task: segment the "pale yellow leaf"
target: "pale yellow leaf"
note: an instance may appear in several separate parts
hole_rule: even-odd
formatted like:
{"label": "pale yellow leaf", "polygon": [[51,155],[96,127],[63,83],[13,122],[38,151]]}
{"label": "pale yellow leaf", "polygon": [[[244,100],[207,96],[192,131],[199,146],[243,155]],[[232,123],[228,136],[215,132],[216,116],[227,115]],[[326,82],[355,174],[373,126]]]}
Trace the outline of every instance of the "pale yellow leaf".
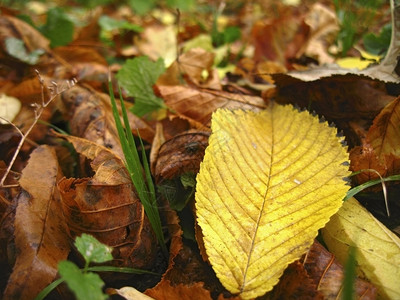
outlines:
{"label": "pale yellow leaf", "polygon": [[262,112],[219,110],[212,117],[212,135],[197,177],[196,200],[197,221],[203,232],[206,251],[213,268],[221,282],[228,290],[244,299],[248,299],[263,295],[276,284],[286,267],[307,251],[317,234],[318,229],[324,226],[332,215],[338,210],[348,189],[342,178],[349,175],[346,148],[341,145],[342,138],[337,137],[337,130],[305,111],[301,112],[290,106],[271,105]]}
{"label": "pale yellow leaf", "polygon": [[345,202],[340,210],[333,216],[328,224],[322,230],[324,240],[331,252],[343,263],[347,260],[350,245],[355,246],[357,250],[357,254],[356,259],[359,270],[378,288],[378,299],[400,299],[400,239],[375,218],[355,199],[351,198]]}
{"label": "pale yellow leaf", "polygon": [[0,124],[7,124],[8,122],[12,122],[21,109],[21,103],[17,98],[8,96],[4,94],[0,94]]}
{"label": "pale yellow leaf", "polygon": [[124,298],[128,300],[154,300],[154,298],[148,296],[140,292],[134,288],[132,287],[123,287],[119,289],[112,289],[112,293],[114,294],[115,293]]}

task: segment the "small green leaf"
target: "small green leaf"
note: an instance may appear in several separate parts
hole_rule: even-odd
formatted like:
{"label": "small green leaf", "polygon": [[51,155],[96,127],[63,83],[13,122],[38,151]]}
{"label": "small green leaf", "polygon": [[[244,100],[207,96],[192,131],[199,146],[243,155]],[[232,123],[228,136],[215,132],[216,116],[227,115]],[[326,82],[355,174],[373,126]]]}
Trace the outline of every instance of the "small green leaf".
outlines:
{"label": "small green leaf", "polygon": [[241,38],[241,32],[238,26],[228,26],[224,31],[224,42],[227,44],[231,43]]}
{"label": "small green leaf", "polygon": [[364,46],[367,52],[377,55],[381,55],[385,54],[389,47],[389,46],[391,39],[391,33],[392,29],[391,24],[386,24],[382,29],[379,35],[376,35],[372,33],[369,33],[364,36],[363,39]]}
{"label": "small green leaf", "polygon": [[84,258],[87,263],[93,262],[100,263],[112,260],[113,258],[111,252],[112,252],[112,248],[105,245],[100,242],[92,236],[87,234],[82,234],[81,237],[77,237],[75,240],[75,245]]}
{"label": "small green leaf", "polygon": [[28,54],[23,41],[19,39],[12,37],[10,37],[5,39],[5,48],[7,53],[23,62],[33,65],[37,63],[39,61],[40,55],[44,54],[46,52],[42,49],[37,49]]}
{"label": "small green leaf", "polygon": [[167,0],[167,5],[171,8],[175,9],[179,9],[182,11],[187,11],[195,7],[195,1],[193,0]]}
{"label": "small green leaf", "polygon": [[109,31],[111,31],[117,29],[122,29],[131,30],[137,32],[142,32],[144,28],[140,26],[135,24],[132,24],[125,20],[118,20],[105,15],[104,15],[99,18],[98,23],[102,30]]}
{"label": "small green leaf", "polygon": [[109,297],[107,295],[103,294],[102,289],[104,283],[101,279],[98,274],[92,273],[84,273],[73,263],[69,261],[61,261],[58,265],[58,269],[62,279],[66,282],[68,286],[74,293],[78,300],[97,300],[106,299]]}
{"label": "small green leaf", "polygon": [[118,71],[117,78],[119,83],[126,91],[129,96],[133,96],[135,99],[135,104],[132,111],[136,115],[141,116],[161,108],[166,108],[163,99],[156,97],[153,91],[152,87],[156,82],[158,78],[165,70],[164,62],[161,58],[154,62],[152,62],[147,56],[143,56],[128,60],[127,60],[123,67]]}
{"label": "small green leaf", "polygon": [[70,19],[60,7],[56,7],[49,10],[47,14],[47,21],[45,25],[41,28],[41,32],[50,40],[50,46],[53,48],[59,46],[63,46],[69,44],[73,40],[74,26],[73,22]]}
{"label": "small green leaf", "polygon": [[142,15],[146,14],[147,13],[156,6],[157,1],[155,0],[128,0],[127,2],[129,5],[137,14]]}

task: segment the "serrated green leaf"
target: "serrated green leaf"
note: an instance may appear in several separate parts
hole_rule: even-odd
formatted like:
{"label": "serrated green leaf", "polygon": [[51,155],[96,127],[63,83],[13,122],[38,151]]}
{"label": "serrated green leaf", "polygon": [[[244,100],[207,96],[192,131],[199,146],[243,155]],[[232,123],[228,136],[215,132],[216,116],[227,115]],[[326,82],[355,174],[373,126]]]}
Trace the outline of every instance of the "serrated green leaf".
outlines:
{"label": "serrated green leaf", "polygon": [[22,61],[31,65],[32,65],[36,64],[39,60],[40,56],[46,52],[42,49],[37,49],[33,51],[30,53],[28,53],[22,40],[13,37],[9,37],[5,39],[5,48],[7,53],[13,57],[14,57]]}
{"label": "serrated green leaf", "polygon": [[69,44],[73,40],[74,28],[74,24],[67,15],[62,8],[56,7],[50,9],[47,14],[47,19],[46,23],[40,30],[50,41],[50,46],[53,48],[59,46],[63,46]]}
{"label": "serrated green leaf", "polygon": [[121,68],[116,76],[120,84],[126,91],[128,95],[135,98],[135,104],[132,110],[136,115],[141,116],[161,108],[166,108],[163,99],[156,97],[152,87],[156,82],[158,78],[165,70],[164,62],[161,58],[154,62],[152,62],[147,56],[143,56],[128,60],[127,60],[123,67]]}
{"label": "serrated green leaf", "polygon": [[306,111],[300,112],[289,106],[270,104],[266,110],[259,112],[236,110],[217,110],[212,117],[212,134],[197,176],[196,197],[196,207],[197,221],[202,231],[204,243],[209,260],[220,281],[231,293],[238,294],[243,299],[257,298],[273,288],[288,265],[302,256],[311,245],[319,230],[339,208],[348,189],[343,178],[349,175],[347,149],[342,146],[343,138],[337,136],[337,130]]}
{"label": "serrated green leaf", "polygon": [[80,237],[75,238],[75,245],[78,250],[82,255],[87,263],[88,264],[92,262],[100,263],[112,260],[113,258],[111,252],[112,252],[112,248],[105,245],[98,241],[97,239],[90,235],[83,233]]}
{"label": "serrated green leaf", "polygon": [[74,293],[76,297],[80,300],[99,300],[106,299],[109,297],[102,293],[102,288],[104,284],[99,275],[94,273],[84,273],[73,263],[69,261],[61,261],[58,265],[58,269],[62,279],[64,279],[68,286]]}

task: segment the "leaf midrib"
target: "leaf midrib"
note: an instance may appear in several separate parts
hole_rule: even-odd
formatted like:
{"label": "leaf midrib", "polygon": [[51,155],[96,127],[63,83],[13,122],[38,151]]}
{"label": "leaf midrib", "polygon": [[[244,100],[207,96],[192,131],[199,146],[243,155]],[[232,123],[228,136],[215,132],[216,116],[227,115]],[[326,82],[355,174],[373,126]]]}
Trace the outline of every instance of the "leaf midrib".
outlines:
{"label": "leaf midrib", "polygon": [[262,218],[266,200],[267,192],[268,192],[271,180],[272,168],[274,153],[274,134],[273,111],[273,106],[271,109],[270,119],[271,125],[271,143],[270,160],[269,171],[265,192],[263,198],[263,200],[257,220],[253,236],[247,261],[246,266],[244,273],[242,286],[240,288],[240,293],[243,293],[246,287],[246,279],[253,252],[254,247],[257,234],[259,229],[259,225]]}

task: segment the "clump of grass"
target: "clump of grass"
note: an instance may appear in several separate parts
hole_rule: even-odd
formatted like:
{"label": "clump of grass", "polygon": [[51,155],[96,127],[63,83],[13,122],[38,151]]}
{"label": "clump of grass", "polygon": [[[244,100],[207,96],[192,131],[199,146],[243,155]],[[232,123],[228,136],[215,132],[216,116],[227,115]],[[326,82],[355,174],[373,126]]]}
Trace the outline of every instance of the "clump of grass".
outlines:
{"label": "clump of grass", "polygon": [[[142,166],[130,126],[124,102],[121,95],[121,91],[119,90],[121,108],[125,129],[124,128],[121,121],[113,91],[111,80],[109,80],[109,92],[111,100],[113,113],[118,133],[125,159],[125,164],[143,206],[162,250],[166,257],[168,257],[168,252],[165,243],[156,197],[155,188],[152,179],[146,155],[144,149],[142,140],[140,138],[140,142],[142,146],[142,153],[143,166]],[[142,169],[144,169],[145,177],[142,174]]]}

